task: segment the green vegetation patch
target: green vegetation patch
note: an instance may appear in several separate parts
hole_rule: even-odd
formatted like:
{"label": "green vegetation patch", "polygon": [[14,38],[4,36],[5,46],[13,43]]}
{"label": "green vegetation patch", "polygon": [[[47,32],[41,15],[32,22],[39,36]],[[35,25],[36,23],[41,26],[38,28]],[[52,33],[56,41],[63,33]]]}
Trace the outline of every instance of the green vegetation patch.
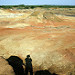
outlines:
{"label": "green vegetation patch", "polygon": [[9,9],[15,8],[20,9],[33,9],[37,7],[46,8],[75,8],[75,6],[63,5],[64,6],[60,5],[1,5],[0,8]]}

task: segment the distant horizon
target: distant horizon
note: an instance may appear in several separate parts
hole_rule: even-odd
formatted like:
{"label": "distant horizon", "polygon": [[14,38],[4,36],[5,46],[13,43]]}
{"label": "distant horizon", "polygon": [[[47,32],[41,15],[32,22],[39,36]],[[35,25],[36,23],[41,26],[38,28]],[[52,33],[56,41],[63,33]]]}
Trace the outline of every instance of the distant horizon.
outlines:
{"label": "distant horizon", "polygon": [[75,6],[75,0],[0,0],[0,5],[22,5],[20,4],[29,5],[66,5]]}
{"label": "distant horizon", "polygon": [[[75,6],[75,5],[51,5],[52,6]],[[51,4],[45,4],[37,5],[33,5],[29,4],[32,6],[41,6],[45,5],[49,5]],[[16,6],[20,5],[24,5],[26,4],[13,4],[15,5],[10,5],[11,6],[15,6],[16,5]],[[9,6],[9,5],[0,5],[1,6]],[[29,6],[29,5],[25,5],[27,6]]]}

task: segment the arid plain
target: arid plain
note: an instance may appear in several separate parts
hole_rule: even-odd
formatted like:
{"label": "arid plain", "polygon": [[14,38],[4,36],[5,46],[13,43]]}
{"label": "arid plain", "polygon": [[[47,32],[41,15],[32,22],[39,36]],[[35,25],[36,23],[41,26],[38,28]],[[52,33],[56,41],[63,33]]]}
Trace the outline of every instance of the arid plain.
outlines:
{"label": "arid plain", "polygon": [[33,9],[21,9],[23,10],[17,9],[0,9],[0,56],[2,56],[6,59],[13,55],[18,56],[24,61],[24,60],[26,57],[29,53],[32,59],[33,68],[34,72],[37,70],[48,70],[53,73],[56,73],[60,75],[75,75],[75,8],[56,8],[58,9],[52,8],[47,9],[43,8],[35,8]]}

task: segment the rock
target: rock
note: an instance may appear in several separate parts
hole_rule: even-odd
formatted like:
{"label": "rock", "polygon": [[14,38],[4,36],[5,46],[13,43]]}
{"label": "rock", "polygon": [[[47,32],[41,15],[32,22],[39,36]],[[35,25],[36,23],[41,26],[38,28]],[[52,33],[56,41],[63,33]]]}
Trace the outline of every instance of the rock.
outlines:
{"label": "rock", "polygon": [[7,60],[9,63],[13,68],[16,75],[24,75],[23,62],[19,57],[15,56],[10,56]]}
{"label": "rock", "polygon": [[39,70],[41,71],[37,71],[36,70],[35,75],[58,75],[54,73],[52,74],[47,70]]}
{"label": "rock", "polygon": [[0,75],[15,75],[15,74],[13,70],[13,69],[3,57],[0,57]]}

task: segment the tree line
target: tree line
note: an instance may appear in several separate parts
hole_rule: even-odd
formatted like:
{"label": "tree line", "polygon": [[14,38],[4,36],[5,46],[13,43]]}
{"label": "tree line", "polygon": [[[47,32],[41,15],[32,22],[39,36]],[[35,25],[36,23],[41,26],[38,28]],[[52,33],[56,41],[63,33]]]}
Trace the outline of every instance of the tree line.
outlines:
{"label": "tree line", "polygon": [[15,8],[20,9],[33,9],[37,7],[46,8],[75,8],[75,6],[65,5],[25,5],[21,4],[23,5],[0,5],[0,8],[9,9]]}

